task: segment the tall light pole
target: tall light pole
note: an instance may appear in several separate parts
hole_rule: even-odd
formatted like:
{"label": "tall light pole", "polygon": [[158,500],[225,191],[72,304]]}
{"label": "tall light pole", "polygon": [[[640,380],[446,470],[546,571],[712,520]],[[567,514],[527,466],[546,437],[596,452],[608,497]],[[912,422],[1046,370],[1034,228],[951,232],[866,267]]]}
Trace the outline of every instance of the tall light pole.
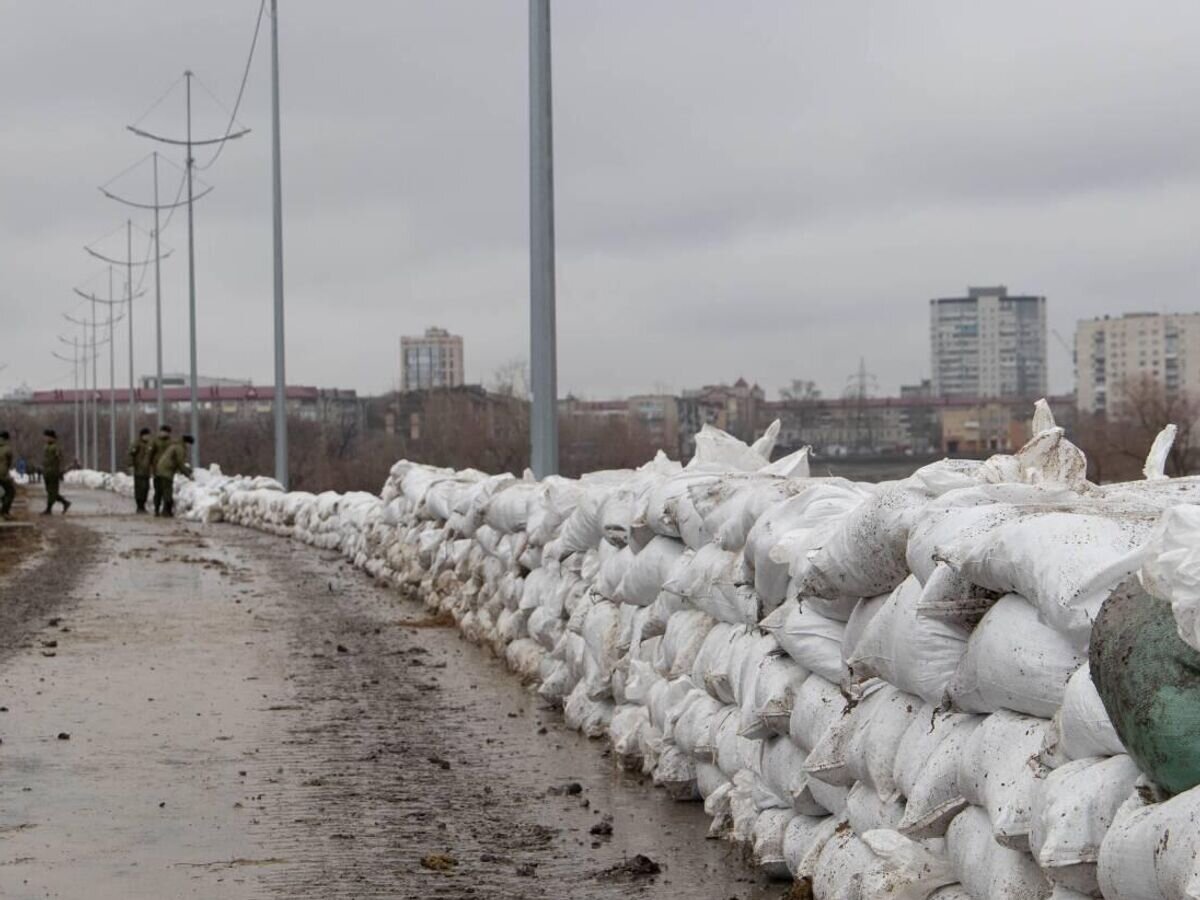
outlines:
{"label": "tall light pole", "polygon": [[192,71],[186,70],[184,74],[186,94],[186,138],[182,140],[163,137],[132,126],[127,126],[128,130],[140,136],[168,144],[185,147],[186,188],[187,192],[189,314],[189,335],[191,430],[194,440],[191,450],[191,462],[194,468],[199,466],[200,444],[196,319],[196,295],[194,233],[194,201],[199,198],[194,193],[194,177],[195,162],[193,151],[198,146],[216,144],[241,137],[249,133],[249,129],[228,132],[221,137],[210,139],[193,139],[192,128],[192,81],[195,76]]}
{"label": "tall light pole", "polygon": [[[129,207],[152,210],[154,215],[154,228],[151,237],[153,241],[153,258],[136,264],[143,267],[153,261],[155,273],[155,322],[156,344],[156,403],[157,423],[160,427],[165,421],[165,400],[163,384],[162,303],[161,280],[161,261],[171,255],[173,251],[169,249],[164,253],[161,249],[161,230],[160,213],[164,210],[169,211],[168,223],[175,209],[187,205],[187,201],[179,202],[178,194],[174,203],[160,204],[158,167],[159,155],[155,150],[151,155],[153,162],[153,203],[148,204],[132,200],[108,190],[107,186],[101,186],[100,191],[107,197]],[[200,199],[213,189],[208,187],[194,196],[193,200]],[[130,268],[134,265],[130,248],[125,264]],[[110,262],[114,261],[95,253],[88,248],[96,256]],[[131,440],[136,437],[131,430]],[[133,383],[131,374],[131,392]]]}
{"label": "tall light pole", "polygon": [[531,466],[536,477],[543,478],[558,472],[556,321],[553,165],[550,0],[529,0],[530,174],[530,302],[531,366]]}
{"label": "tall light pole", "polygon": [[[109,329],[109,337],[103,342],[109,344],[110,360],[110,381],[109,394],[110,416],[110,456],[111,468],[115,473],[115,368],[113,339],[114,327],[119,318],[114,317],[113,308],[124,303],[124,301],[113,298],[112,271],[110,266],[110,276],[109,299],[104,299],[75,288],[76,294],[92,302],[92,370],[94,396],[91,446],[92,456],[92,468],[99,470],[99,446],[98,423],[99,392],[97,372],[98,346],[97,336],[99,327],[103,325]],[[98,304],[106,304],[109,309],[109,319],[103,323],[98,323],[96,319],[96,308]],[[86,325],[86,321],[80,320],[67,316],[68,320]]]}
{"label": "tall light pole", "polygon": [[[131,445],[136,441],[136,389],[134,355],[133,300],[144,295],[142,291],[134,294],[132,278],[134,265],[142,267],[149,265],[150,260],[135,262],[132,255],[132,221],[127,219],[126,223],[127,245],[125,259],[116,259],[101,253],[90,246],[85,246],[85,251],[94,257],[108,263],[110,267],[110,280],[113,265],[124,266],[127,274],[126,297],[124,301],[127,307],[128,331],[128,394],[129,440]],[[124,203],[126,202],[102,189],[105,194]],[[159,259],[157,254],[153,262],[158,263]]]}
{"label": "tall light pole", "polygon": [[273,180],[274,313],[275,364],[274,389],[275,463],[275,478],[287,490],[289,481],[288,460],[288,441],[286,395],[283,265],[282,200],[278,38],[278,17],[277,0],[271,0],[272,142]]}

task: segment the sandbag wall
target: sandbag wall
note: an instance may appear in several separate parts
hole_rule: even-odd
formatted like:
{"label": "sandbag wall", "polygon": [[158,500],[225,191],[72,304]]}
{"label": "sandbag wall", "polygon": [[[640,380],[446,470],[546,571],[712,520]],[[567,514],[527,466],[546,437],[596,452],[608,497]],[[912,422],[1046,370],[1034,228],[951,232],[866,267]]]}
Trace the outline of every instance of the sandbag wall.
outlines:
{"label": "sandbag wall", "polygon": [[[772,876],[808,881],[816,898],[851,898],[1195,900],[1200,897],[1200,788],[1161,801],[1125,752],[1089,675],[1087,660],[1092,621],[1112,588],[1170,547],[1162,525],[1200,497],[1200,486],[1185,478],[1099,487],[1084,480],[1084,460],[1041,410],[1038,435],[1019,453],[979,462],[942,461],[903,480],[874,485],[810,476],[803,452],[769,465],[774,433],[751,447],[711,428],[699,435],[697,456],[685,467],[660,457],[640,469],[536,481],[400,462],[379,496],[285,493],[274,482],[204,473],[180,494],[188,516],[247,525],[341,552],[355,564],[454,618],[467,638],[489,645],[548,700],[561,705],[570,726],[612,743],[614,755],[680,800],[703,802],[713,836],[736,841]],[[131,492],[129,479],[104,477],[100,486]]]}

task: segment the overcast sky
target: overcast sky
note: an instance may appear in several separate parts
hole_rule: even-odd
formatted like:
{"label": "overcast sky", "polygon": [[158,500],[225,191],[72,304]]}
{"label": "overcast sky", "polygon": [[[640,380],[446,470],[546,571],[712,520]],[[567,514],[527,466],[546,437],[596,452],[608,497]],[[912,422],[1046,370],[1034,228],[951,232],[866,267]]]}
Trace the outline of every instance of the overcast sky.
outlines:
{"label": "overcast sky", "polygon": [[[1200,277],[1200,7],[1186,2],[831,3],[788,0],[559,0],[553,4],[560,392],[597,398],[747,377],[775,393],[794,378],[815,379],[827,393],[839,393],[863,356],[884,393],[929,374],[928,300],[984,283],[1047,296],[1050,327],[1070,343],[1077,319],[1132,310],[1194,311]],[[497,367],[528,353],[527,4],[521,0],[281,0],[281,45],[289,382],[376,392],[398,380],[398,337],[437,324],[463,335],[468,381],[488,381]],[[228,109],[240,82],[260,0],[0,0],[0,365],[0,388],[70,386],[70,369],[51,357],[78,284],[107,291],[107,272],[81,249],[119,226],[126,213],[96,189],[154,147],[125,131],[189,66]],[[272,381],[269,59],[265,25],[239,117],[254,133],[230,145],[202,178],[215,187],[196,209],[200,369],[207,374]],[[163,235],[176,252],[163,266],[166,368],[186,369],[186,225],[178,214]],[[134,306],[139,374],[153,371],[152,292]],[[182,135],[184,95],[179,87],[142,121],[145,128]],[[196,136],[223,133],[227,114],[197,87]],[[1071,389],[1071,357],[1051,334],[1051,388]],[[150,170],[145,166],[113,183],[124,194],[150,199]],[[163,194],[175,192],[179,170],[163,164]],[[123,255],[123,234],[98,245],[111,255]],[[118,384],[126,371],[124,341],[118,342]]]}

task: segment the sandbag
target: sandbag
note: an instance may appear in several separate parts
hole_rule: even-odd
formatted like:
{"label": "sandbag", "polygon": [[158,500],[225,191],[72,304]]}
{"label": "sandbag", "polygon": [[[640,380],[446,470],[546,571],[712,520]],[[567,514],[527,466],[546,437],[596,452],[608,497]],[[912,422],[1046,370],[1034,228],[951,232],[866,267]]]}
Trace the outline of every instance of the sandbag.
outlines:
{"label": "sandbag", "polygon": [[904,815],[896,827],[901,833],[914,838],[929,838],[943,836],[951,820],[968,804],[959,787],[959,761],[970,737],[983,721],[983,717],[940,710],[928,703],[917,714],[906,731],[897,750],[893,774],[897,787],[907,799]]}
{"label": "sandbag", "polygon": [[1117,757],[1084,759],[1068,763],[1049,773],[1035,791],[1029,840],[1033,855],[1052,882],[1085,894],[1099,894],[1096,866],[1102,841],[1119,808],[1128,797],[1139,776],[1137,767],[1127,755]]}
{"label": "sandbag", "polygon": [[656,600],[676,562],[682,555],[685,548],[679,541],[656,535],[647,545],[634,555],[631,562],[614,594],[615,601],[640,606],[649,606]]}
{"label": "sandbag", "polygon": [[1100,504],[1078,505],[1069,511],[1035,510],[995,529],[977,541],[956,546],[947,552],[948,561],[967,579],[990,590],[1020,594],[1036,606],[1043,621],[1063,634],[1079,649],[1086,649],[1095,615],[1113,588],[1142,565],[1142,549],[1157,518],[1157,510],[1112,508]]}
{"label": "sandbag", "polygon": [[815,817],[796,815],[789,822],[784,835],[783,852],[789,872],[796,881],[811,880],[815,873],[818,860],[825,843],[832,837],[841,820],[834,816]]}
{"label": "sandbag", "polygon": [[1008,848],[1028,852],[1033,803],[1043,771],[1037,759],[1049,721],[1020,715],[1005,710],[987,717],[968,738],[959,761],[958,788],[965,800],[986,810],[996,841]]}
{"label": "sandbag", "polygon": [[762,621],[761,627],[773,635],[783,650],[800,666],[832,682],[840,682],[843,676],[842,646],[845,624],[825,617],[809,609],[803,601],[790,600]]}
{"label": "sandbag", "polygon": [[857,643],[849,662],[852,677],[857,683],[876,676],[930,703],[940,703],[967,647],[968,632],[960,626],[922,616],[918,608],[923,586],[914,576],[909,576],[892,594],[875,615]]}
{"label": "sandbag", "polygon": [[1032,857],[1027,853],[1003,846],[994,839],[987,813],[978,807],[970,806],[951,821],[946,838],[948,855],[957,878],[973,900],[1043,900],[1051,895],[1051,886]]}
{"label": "sandbag", "polygon": [[1090,673],[1118,736],[1139,768],[1168,794],[1182,793],[1200,784],[1200,653],[1180,639],[1169,602],[1148,595],[1133,577],[1120,586],[1104,604],[1094,630],[1090,652]]}
{"label": "sandbag", "polygon": [[1061,753],[1066,759],[1075,760],[1091,757],[1120,755],[1126,752],[1092,680],[1089,663],[1084,663],[1069,679],[1061,707],[1054,716],[1050,752],[1054,754]]}
{"label": "sandbag", "polygon": [[970,637],[966,651],[947,687],[947,694],[960,711],[986,713],[1005,709],[1045,718],[1051,718],[1061,705],[1069,678],[1086,658],[1057,632],[1039,622],[1036,610],[1019,596],[1007,594],[993,606]]}
{"label": "sandbag", "polygon": [[[1172,507],[1164,512],[1147,545],[1147,559],[1141,571],[1142,582],[1149,593],[1171,603],[1180,639],[1196,650],[1200,650],[1200,509],[1193,505]],[[1177,480],[1173,479],[1163,484],[1172,487]]]}
{"label": "sandbag", "polygon": [[1119,809],[1101,845],[1098,871],[1100,887],[1106,900],[1195,900],[1200,897],[1200,788],[1196,788],[1163,802],[1146,802],[1136,790]]}

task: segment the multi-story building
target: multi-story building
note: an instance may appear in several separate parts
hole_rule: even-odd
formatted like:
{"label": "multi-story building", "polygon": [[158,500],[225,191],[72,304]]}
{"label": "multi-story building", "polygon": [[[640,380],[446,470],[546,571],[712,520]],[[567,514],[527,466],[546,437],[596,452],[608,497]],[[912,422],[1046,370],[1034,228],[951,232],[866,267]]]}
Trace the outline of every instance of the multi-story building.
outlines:
{"label": "multi-story building", "polygon": [[461,387],[464,383],[463,341],[461,336],[453,335],[441,328],[433,327],[426,329],[424,336],[401,336],[401,390],[408,391]]}
{"label": "multi-story building", "polygon": [[1009,295],[1005,287],[968,287],[967,297],[931,299],[932,390],[936,397],[964,396],[990,398],[1038,398],[1047,392],[1046,301],[1044,297]]}
{"label": "multi-story building", "polygon": [[1130,391],[1146,383],[1160,386],[1169,398],[1188,394],[1200,399],[1200,313],[1176,314],[1132,313],[1117,317],[1106,317],[1078,322],[1075,338],[1076,392],[1078,409],[1083,412],[1117,415],[1131,398]]}

